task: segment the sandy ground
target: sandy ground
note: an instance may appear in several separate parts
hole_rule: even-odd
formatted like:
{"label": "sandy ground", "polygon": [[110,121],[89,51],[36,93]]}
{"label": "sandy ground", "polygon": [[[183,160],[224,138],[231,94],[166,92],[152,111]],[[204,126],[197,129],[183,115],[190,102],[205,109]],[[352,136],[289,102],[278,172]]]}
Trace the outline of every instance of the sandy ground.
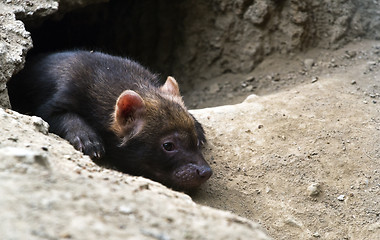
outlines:
{"label": "sandy ground", "polygon": [[254,91],[259,95],[250,97],[242,104],[193,111],[204,125],[210,140],[206,152],[206,158],[210,160],[215,174],[200,190],[191,196],[196,202],[235,213],[261,223],[274,239],[380,239],[380,42],[372,41],[360,41],[335,51],[320,50],[316,49],[303,54],[295,54],[286,59],[278,56],[269,57],[251,74],[242,76],[234,75],[220,77],[212,82],[195,84],[193,94],[186,94],[185,99],[196,107],[214,106],[239,102]]}

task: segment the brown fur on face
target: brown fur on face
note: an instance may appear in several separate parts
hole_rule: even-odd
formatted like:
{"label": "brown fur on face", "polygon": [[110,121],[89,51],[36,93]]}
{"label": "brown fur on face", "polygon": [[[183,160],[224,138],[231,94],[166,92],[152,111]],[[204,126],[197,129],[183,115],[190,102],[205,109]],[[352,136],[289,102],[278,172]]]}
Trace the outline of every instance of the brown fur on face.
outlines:
{"label": "brown fur on face", "polygon": [[[188,112],[180,95],[178,84],[174,78],[169,76],[163,86],[153,91],[141,92],[140,94],[131,90],[126,90],[120,95],[116,103],[113,115],[113,121],[110,128],[119,136],[124,138],[124,142],[141,133],[148,134],[153,132],[159,128],[163,128],[169,131],[172,129],[182,129],[196,136],[195,125],[194,119]],[[120,107],[121,102],[125,102],[123,110]],[[165,121],[158,121],[161,119],[165,119]]]}

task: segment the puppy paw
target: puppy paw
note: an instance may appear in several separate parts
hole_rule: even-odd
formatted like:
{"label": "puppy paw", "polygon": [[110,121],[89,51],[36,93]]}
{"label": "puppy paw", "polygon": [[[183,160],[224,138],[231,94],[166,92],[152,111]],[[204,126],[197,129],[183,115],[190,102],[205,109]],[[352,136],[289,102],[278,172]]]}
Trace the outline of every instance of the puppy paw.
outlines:
{"label": "puppy paw", "polygon": [[70,137],[68,137],[69,142],[74,146],[74,148],[82,152],[86,155],[90,156],[90,158],[95,159],[99,159],[103,157],[105,153],[105,151],[103,143],[99,137],[96,134],[92,133],[85,132],[81,132],[74,135]]}

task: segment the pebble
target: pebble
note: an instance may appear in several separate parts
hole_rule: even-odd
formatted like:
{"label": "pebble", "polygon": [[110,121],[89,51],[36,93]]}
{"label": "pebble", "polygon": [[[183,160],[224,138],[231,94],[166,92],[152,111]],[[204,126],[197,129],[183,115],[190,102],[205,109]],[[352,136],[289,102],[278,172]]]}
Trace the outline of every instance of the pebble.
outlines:
{"label": "pebble", "polygon": [[227,93],[227,98],[231,99],[235,97],[234,96],[232,93]]}
{"label": "pebble", "polygon": [[220,87],[219,87],[218,83],[215,83],[209,86],[209,93],[214,94],[220,91]]}
{"label": "pebble", "polygon": [[118,211],[123,214],[129,214],[133,213],[133,209],[131,207],[123,205],[121,205],[120,207],[119,205]]}
{"label": "pebble", "polygon": [[252,91],[254,87],[251,85],[250,85],[246,87],[247,92],[248,91]]}
{"label": "pebble", "polygon": [[345,56],[347,59],[354,58],[357,54],[357,52],[355,51],[345,51]]}
{"label": "pebble", "polygon": [[315,196],[319,195],[320,191],[320,184],[318,183],[313,183],[309,185],[307,189],[308,195],[311,196]]}
{"label": "pebble", "polygon": [[244,103],[249,103],[256,102],[259,98],[259,96],[254,94],[252,94],[248,96],[244,101]]}
{"label": "pebble", "polygon": [[318,77],[313,77],[311,83],[314,83],[318,81]]}
{"label": "pebble", "polygon": [[314,66],[315,62],[314,59],[305,59],[304,61],[304,65],[307,70],[311,70],[312,66]]}
{"label": "pebble", "polygon": [[39,132],[40,132],[46,135],[47,133],[48,135],[48,131],[49,127],[48,123],[43,120],[42,119],[42,118],[36,116],[32,116],[31,119],[31,120],[33,124]]}
{"label": "pebble", "polygon": [[249,82],[253,82],[255,79],[255,77],[253,76],[248,76],[245,80]]}
{"label": "pebble", "polygon": [[340,195],[336,198],[340,201],[344,201],[345,197],[345,195]]}

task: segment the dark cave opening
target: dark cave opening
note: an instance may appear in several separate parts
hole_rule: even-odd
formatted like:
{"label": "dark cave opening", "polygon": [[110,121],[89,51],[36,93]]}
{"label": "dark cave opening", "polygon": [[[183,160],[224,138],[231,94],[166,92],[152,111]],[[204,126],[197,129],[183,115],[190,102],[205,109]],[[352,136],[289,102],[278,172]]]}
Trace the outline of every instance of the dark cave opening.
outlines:
{"label": "dark cave opening", "polygon": [[130,1],[118,0],[111,0],[107,3],[95,4],[63,14],[52,16],[37,24],[34,22],[25,22],[26,28],[31,34],[33,41],[33,48],[28,54],[28,56],[35,55],[40,53],[66,50],[79,49],[99,51],[120,56],[129,57],[137,61],[163,76],[171,74],[173,63],[175,60],[174,52],[176,48],[181,42],[181,32],[184,14],[180,7],[180,1],[168,1],[152,0],[142,1],[134,0]]}

